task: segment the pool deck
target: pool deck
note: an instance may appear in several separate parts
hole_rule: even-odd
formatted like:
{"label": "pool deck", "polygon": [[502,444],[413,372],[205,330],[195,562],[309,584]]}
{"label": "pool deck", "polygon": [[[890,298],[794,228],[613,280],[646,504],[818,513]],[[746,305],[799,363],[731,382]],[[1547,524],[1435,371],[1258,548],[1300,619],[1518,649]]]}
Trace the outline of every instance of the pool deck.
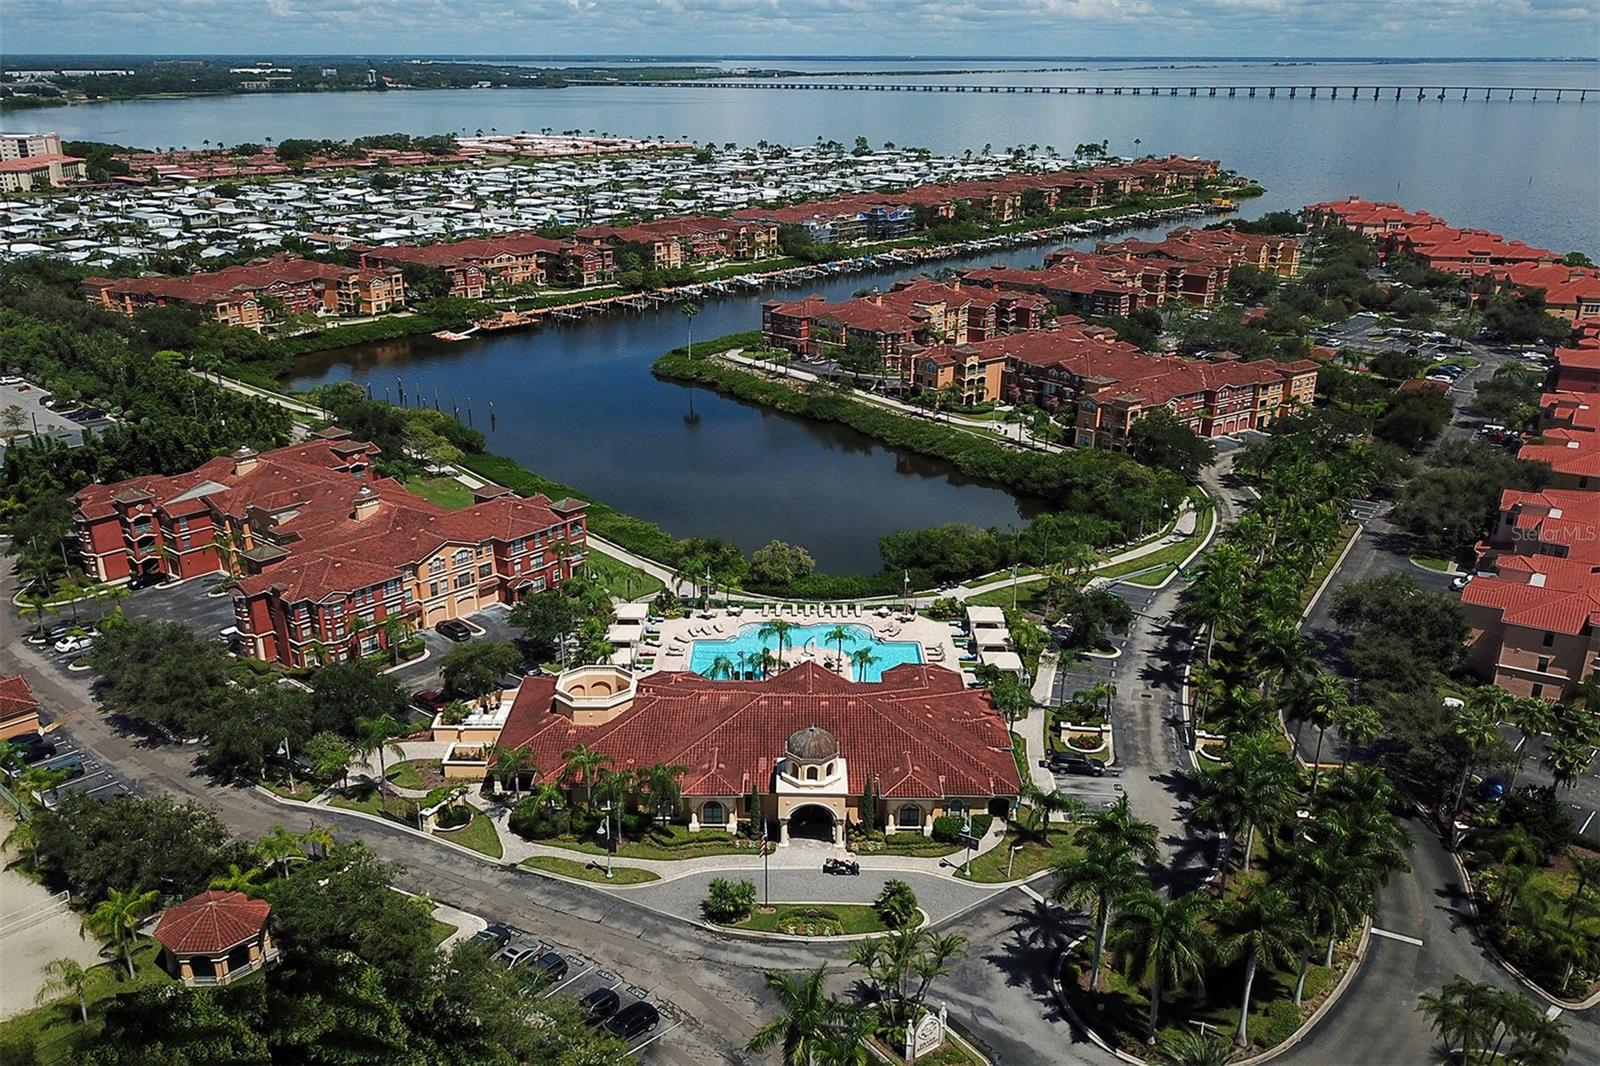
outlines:
{"label": "pool deck", "polygon": [[[921,646],[923,662],[960,672],[960,656],[950,624],[917,615],[891,614],[884,617],[863,608],[860,615],[842,613],[844,608],[835,608],[835,614],[820,616],[809,611],[770,606],[730,614],[728,608],[715,607],[677,619],[666,619],[660,622],[659,647],[639,646],[635,659],[655,653],[654,664],[636,669],[637,674],[689,670],[694,642],[701,640],[727,640],[737,635],[742,627],[763,624],[778,616],[796,626],[864,626],[879,640],[917,643]],[[813,640],[808,646],[787,646],[783,656],[785,666],[813,660],[852,682],[855,678],[847,656],[841,664],[835,648]]]}

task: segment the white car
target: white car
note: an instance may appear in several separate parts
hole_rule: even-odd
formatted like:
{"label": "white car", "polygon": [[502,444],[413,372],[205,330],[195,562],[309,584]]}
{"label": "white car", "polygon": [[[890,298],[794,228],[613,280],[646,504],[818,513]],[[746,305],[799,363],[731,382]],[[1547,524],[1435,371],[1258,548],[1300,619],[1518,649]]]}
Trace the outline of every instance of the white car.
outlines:
{"label": "white car", "polygon": [[1464,574],[1458,576],[1452,580],[1451,585],[1452,589],[1458,591],[1462,591],[1473,578],[1473,574]]}
{"label": "white car", "polygon": [[66,636],[54,644],[54,650],[62,654],[86,652],[93,647],[93,638],[86,635],[80,636]]}

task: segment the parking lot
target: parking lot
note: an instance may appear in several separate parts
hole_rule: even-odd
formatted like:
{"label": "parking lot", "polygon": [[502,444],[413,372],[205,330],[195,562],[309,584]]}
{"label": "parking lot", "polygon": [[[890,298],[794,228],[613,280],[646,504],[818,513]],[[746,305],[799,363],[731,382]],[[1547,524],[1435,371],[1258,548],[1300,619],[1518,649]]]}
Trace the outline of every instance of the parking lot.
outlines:
{"label": "parking lot", "polygon": [[[537,944],[529,958],[537,959],[549,952],[559,953],[567,968],[566,973],[540,992],[542,997],[562,996],[583,1003],[586,997],[605,989],[614,992],[617,998],[614,1009],[606,1012],[609,1017],[616,1017],[636,1003],[645,1003],[655,1008],[660,1017],[654,1029],[636,1035],[627,1040],[631,1053],[648,1060],[650,1049],[670,1033],[684,1024],[683,1017],[669,1001],[651,995],[648,990],[628,983],[624,977],[601,967],[580,953],[540,938],[531,933],[512,926],[500,926],[511,934],[510,944],[522,942]],[[517,965],[517,971],[529,969],[534,963],[529,962]]]}
{"label": "parking lot", "polygon": [[14,407],[20,410],[23,418],[22,431],[64,441],[70,445],[81,444],[83,429],[101,430],[112,421],[105,412],[89,407],[75,408],[59,412],[45,405],[51,394],[40,387],[19,379],[10,379],[0,384],[0,413]]}
{"label": "parking lot", "polygon": [[93,753],[78,746],[65,734],[57,731],[49,738],[55,749],[53,753],[32,761],[31,767],[47,770],[66,770],[74,776],[42,794],[41,798],[46,809],[53,810],[70,795],[82,794],[101,799],[121,794],[129,794],[132,790],[103,765]]}

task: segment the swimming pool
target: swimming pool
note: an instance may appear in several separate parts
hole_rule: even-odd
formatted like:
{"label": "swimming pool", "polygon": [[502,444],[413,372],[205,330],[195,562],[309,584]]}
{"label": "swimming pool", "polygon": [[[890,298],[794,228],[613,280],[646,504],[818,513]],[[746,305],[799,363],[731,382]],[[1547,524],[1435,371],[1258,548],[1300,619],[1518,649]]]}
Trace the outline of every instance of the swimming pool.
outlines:
{"label": "swimming pool", "polygon": [[[689,665],[691,670],[704,676],[712,676],[714,665],[721,656],[732,664],[732,677],[758,677],[754,665],[764,648],[778,654],[776,637],[770,635],[764,639],[759,635],[763,622],[743,625],[736,636],[725,640],[694,640]],[[842,643],[846,661],[857,649],[868,647],[877,659],[867,667],[864,678],[857,678],[857,669],[852,665],[848,671],[852,679],[878,681],[885,670],[906,663],[918,664],[923,662],[921,644],[911,641],[890,641],[875,637],[867,626],[856,624],[842,626],[852,635]],[[825,639],[835,624],[792,626],[789,632],[783,656],[786,664],[793,664],[803,652],[816,652],[819,658],[838,658],[839,644]]]}

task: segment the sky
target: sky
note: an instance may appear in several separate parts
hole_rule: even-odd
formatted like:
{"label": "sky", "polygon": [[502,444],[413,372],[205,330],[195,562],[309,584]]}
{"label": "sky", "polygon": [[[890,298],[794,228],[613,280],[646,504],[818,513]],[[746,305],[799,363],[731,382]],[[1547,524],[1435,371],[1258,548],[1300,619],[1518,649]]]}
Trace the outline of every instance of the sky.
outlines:
{"label": "sky", "polygon": [[1600,0],[156,0],[3,0],[0,4],[0,54],[367,54],[478,55],[614,54],[1052,56],[1600,57]]}

